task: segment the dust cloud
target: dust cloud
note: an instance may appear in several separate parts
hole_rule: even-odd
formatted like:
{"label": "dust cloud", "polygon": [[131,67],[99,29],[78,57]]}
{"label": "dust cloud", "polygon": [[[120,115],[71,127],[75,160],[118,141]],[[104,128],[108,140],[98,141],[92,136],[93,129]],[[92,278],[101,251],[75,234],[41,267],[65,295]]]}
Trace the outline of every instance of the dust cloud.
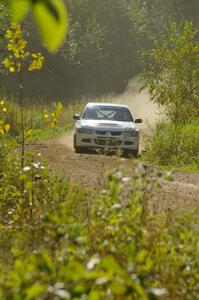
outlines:
{"label": "dust cloud", "polygon": [[72,130],[68,132],[67,133],[56,138],[56,140],[54,142],[57,144],[64,145],[68,148],[72,150],[73,150],[73,138],[74,130]]}
{"label": "dust cloud", "polygon": [[128,105],[135,119],[136,118],[140,118],[143,120],[143,124],[139,127],[144,128],[153,127],[155,124],[160,118],[160,112],[157,106],[150,99],[150,98],[149,94],[147,90],[144,90],[140,92],[140,84],[135,80],[131,80],[133,81],[130,81],[126,90],[123,94],[119,95],[114,99],[116,103]]}

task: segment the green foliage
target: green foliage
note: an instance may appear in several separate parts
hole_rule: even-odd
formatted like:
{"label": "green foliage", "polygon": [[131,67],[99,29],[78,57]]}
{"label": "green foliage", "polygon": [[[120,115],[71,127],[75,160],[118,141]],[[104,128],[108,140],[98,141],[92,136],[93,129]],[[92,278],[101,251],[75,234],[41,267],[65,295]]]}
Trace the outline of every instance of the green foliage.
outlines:
{"label": "green foliage", "polygon": [[[62,114],[56,122],[56,127],[49,127],[44,117],[45,111],[49,111],[50,103],[45,105],[40,102],[35,105],[29,105],[33,100],[28,98],[24,100],[27,104],[24,108],[24,127],[25,131],[26,143],[34,142],[40,140],[52,138],[69,130],[73,128],[74,124],[73,115],[79,111],[80,114],[86,102],[82,98],[82,102],[74,102],[70,104],[63,108]],[[3,115],[4,123],[10,125],[9,132],[9,138],[15,138],[20,142],[21,122],[21,118],[20,105],[16,104],[14,100],[9,101],[5,102],[7,106],[7,112]]]}
{"label": "green foliage", "polygon": [[[70,26],[68,31],[68,35],[59,51],[53,56],[46,54],[47,63],[44,70],[39,74],[35,75],[33,80],[27,77],[27,89],[24,89],[24,93],[35,95],[41,94],[47,98],[50,96],[57,100],[64,97],[66,100],[72,98],[77,98],[87,95],[91,97],[97,96],[111,92],[120,92],[124,90],[129,80],[138,75],[141,69],[139,63],[139,55],[143,48],[151,48],[151,36],[155,34],[158,37],[167,35],[170,21],[182,22],[186,19],[191,20],[193,15],[194,24],[198,24],[198,20],[197,13],[199,4],[197,0],[188,1],[186,0],[115,0],[65,0],[69,13],[69,18]],[[24,27],[27,31],[33,50],[38,49],[41,53],[42,47],[34,24],[29,18],[25,18],[23,22]],[[17,1],[12,2],[18,5],[16,12],[20,12],[20,3],[28,3],[32,0],[25,0]],[[13,93],[13,86],[9,81],[3,84],[7,87],[9,92]],[[48,36],[53,38],[53,42],[57,35],[51,32]],[[46,89],[41,89],[38,84],[41,80]],[[49,21],[45,29],[50,31],[50,24],[54,23]],[[35,5],[37,4],[41,5],[44,1],[34,1]],[[15,79],[12,76],[12,83]],[[46,22],[44,17],[42,21]]]}
{"label": "green foliage", "polygon": [[[0,4],[0,57],[1,61],[4,54],[5,38],[4,40],[6,30],[7,28],[7,21],[10,16],[9,12],[7,8],[2,1]],[[1,68],[1,62],[0,65],[0,72],[2,71]],[[0,89],[1,87],[1,82],[0,84]]]}
{"label": "green foliage", "polygon": [[59,120],[61,115],[62,115],[63,106],[60,102],[56,103],[54,102],[52,106],[53,106],[51,110],[52,111],[44,111],[44,118],[45,120],[47,125],[52,128],[56,126]]}
{"label": "green foliage", "polygon": [[199,128],[198,123],[192,123],[185,125],[175,125],[163,122],[159,124],[158,123],[154,131],[152,139],[148,145],[147,154],[147,158],[151,161],[157,164],[166,165],[171,165],[177,167],[187,166],[191,165],[195,166],[199,169]]}
{"label": "green foliage", "polygon": [[[155,20],[151,18],[146,6],[139,1],[135,0],[131,1],[125,0],[112,0],[108,1],[104,0],[97,0],[71,1],[67,1],[70,14],[70,28],[68,36],[59,52],[60,56],[57,60],[63,75],[69,82],[71,93],[95,95],[111,91],[120,92],[125,88],[128,82],[138,71],[138,60],[139,52],[144,46],[150,43],[148,38],[151,34],[150,27],[147,20]],[[63,68],[63,63],[65,66],[65,71]]]}
{"label": "green foliage", "polygon": [[1,16],[0,22],[1,26],[0,31],[0,40],[1,44],[3,42],[3,38],[5,34],[5,32],[7,28],[7,21],[10,15],[8,10],[4,4],[3,1],[0,5],[0,18]]}
{"label": "green foliage", "polygon": [[[49,174],[47,165],[43,163],[39,155],[31,153],[26,157],[26,165],[21,173],[20,166],[14,146],[5,143],[1,146],[0,167],[0,192],[0,231],[1,239],[0,262],[1,271],[0,278],[0,296],[1,300],[32,299],[107,299],[120,300],[127,299],[131,300],[138,299],[197,299],[198,269],[198,238],[196,222],[194,215],[179,218],[172,222],[172,214],[161,214],[161,223],[159,215],[155,215],[151,218],[147,212],[149,208],[146,197],[150,191],[153,182],[158,184],[159,180],[152,169],[146,166],[140,166],[137,170],[133,179],[128,178],[128,183],[132,188],[126,193],[127,178],[123,178],[121,173],[117,170],[108,177],[107,187],[100,196],[92,194],[63,179]],[[22,180],[25,187],[22,193],[21,186]]]}
{"label": "green foliage", "polygon": [[0,102],[0,135],[4,135],[5,134],[9,131],[10,127],[10,124],[9,124],[5,122],[5,118],[7,111],[7,105],[6,101],[2,100]]}
{"label": "green foliage", "polygon": [[[67,70],[66,75],[70,74],[71,83],[70,86],[71,89],[77,90],[76,84],[78,84],[78,90],[79,94],[85,91],[85,82],[89,84],[89,93],[96,95],[98,90],[109,91],[114,87],[118,91],[125,86],[128,81],[129,76],[137,67],[133,67],[135,59],[137,55],[136,50],[134,46],[137,40],[137,36],[134,30],[135,25],[129,14],[130,10],[127,1],[115,0],[107,1],[97,1],[87,0],[85,1],[68,1],[69,9],[71,17],[70,28],[68,37],[60,51],[60,59],[63,58]],[[131,64],[131,70],[129,67]]]}
{"label": "green foliage", "polygon": [[20,22],[25,16],[28,10],[32,10],[31,11],[33,15],[41,34],[42,39],[47,49],[51,52],[55,52],[61,44],[68,30],[68,22],[67,11],[63,0],[43,0],[39,1],[29,0],[9,0],[10,7],[14,22]]}
{"label": "green foliage", "polygon": [[154,131],[152,140],[148,146],[146,158],[157,164],[166,165],[171,165],[176,167],[191,166],[198,169],[199,165],[198,146],[199,148],[199,131],[198,127],[199,107],[199,55],[198,28],[193,26],[192,22],[185,22],[183,26],[179,26],[175,23],[171,23],[169,32],[159,40],[157,37],[153,39],[153,48],[149,50],[144,51],[143,58],[145,69],[141,76],[144,81],[143,88],[148,88],[152,101],[156,102],[159,106],[163,107],[166,114],[167,118],[171,123],[162,123],[158,124]]}
{"label": "green foliage", "polygon": [[183,28],[177,26],[176,23],[172,23],[169,33],[163,40],[159,41],[155,37],[153,40],[154,45],[153,49],[146,51],[144,55],[146,66],[146,71],[142,73],[142,77],[144,80],[144,87],[148,88],[152,100],[160,105],[163,105],[168,116],[172,122],[176,124],[189,122],[193,117],[198,118],[199,114],[199,89],[198,85],[199,77],[199,44],[196,38],[198,35],[198,28],[195,28],[192,23],[186,22],[185,23]]}

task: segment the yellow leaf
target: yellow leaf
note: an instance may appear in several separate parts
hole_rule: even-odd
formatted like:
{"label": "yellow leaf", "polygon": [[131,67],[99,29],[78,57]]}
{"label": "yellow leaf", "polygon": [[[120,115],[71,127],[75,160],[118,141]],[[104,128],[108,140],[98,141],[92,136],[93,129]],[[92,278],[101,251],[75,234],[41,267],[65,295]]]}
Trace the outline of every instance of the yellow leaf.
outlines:
{"label": "yellow leaf", "polygon": [[37,58],[37,54],[36,53],[32,53],[31,55],[33,58]]}
{"label": "yellow leaf", "polygon": [[25,52],[24,57],[26,58],[30,56],[30,53],[29,52]]}
{"label": "yellow leaf", "polygon": [[4,59],[4,64],[6,68],[9,68],[11,64],[10,60],[7,58]]}
{"label": "yellow leaf", "polygon": [[12,31],[8,29],[6,32],[5,38],[7,39],[11,39],[12,37]]}
{"label": "yellow leaf", "polygon": [[29,128],[26,132],[26,137],[28,137],[32,135],[32,130],[30,129]]}
{"label": "yellow leaf", "polygon": [[4,127],[4,131],[7,133],[8,132],[10,128],[10,124],[6,124]]}
{"label": "yellow leaf", "polygon": [[49,118],[49,115],[48,114],[44,114],[44,118],[47,119]]}
{"label": "yellow leaf", "polygon": [[12,65],[9,69],[9,70],[11,73],[15,72],[15,69]]}

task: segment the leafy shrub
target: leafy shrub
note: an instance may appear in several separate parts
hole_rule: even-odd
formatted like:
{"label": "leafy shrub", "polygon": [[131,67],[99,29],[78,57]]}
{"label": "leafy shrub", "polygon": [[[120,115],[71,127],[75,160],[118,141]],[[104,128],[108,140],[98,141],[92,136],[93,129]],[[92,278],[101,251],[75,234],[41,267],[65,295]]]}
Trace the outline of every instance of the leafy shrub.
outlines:
{"label": "leafy shrub", "polygon": [[[51,138],[62,132],[72,128],[74,125],[73,115],[77,112],[81,112],[85,103],[84,99],[81,103],[76,102],[69,104],[65,107],[63,109],[62,115],[60,116],[58,124],[55,128],[49,128],[44,117],[44,112],[47,111],[51,108],[51,104],[42,105],[38,104],[34,106],[28,104],[25,106],[24,117],[25,135],[27,135],[26,142],[30,142],[34,141],[38,139],[44,139]],[[10,125],[9,136],[17,139],[17,141],[20,141],[21,129],[21,115],[20,106],[12,100],[6,101],[7,105],[7,112],[4,118],[5,122]],[[29,131],[31,131],[31,136],[27,136]],[[27,99],[26,103],[29,103],[30,99]]]}
{"label": "leafy shrub", "polygon": [[152,139],[148,145],[147,150],[147,157],[152,161],[162,165],[184,166],[189,165],[195,165],[199,167],[199,124],[195,123],[184,125],[174,125],[167,123],[162,122],[156,125]]}
{"label": "leafy shrub", "polygon": [[46,165],[42,161],[38,154],[29,153],[26,157],[24,169],[21,171],[17,153],[14,146],[5,142],[1,149],[0,164],[0,231],[1,239],[0,260],[0,296],[1,300],[32,299],[77,299],[104,300],[164,299],[196,299],[198,286],[198,238],[196,222],[194,215],[183,217],[173,222],[171,213],[160,215],[153,215],[149,208],[148,197],[152,187],[160,182],[153,169],[142,165],[138,167],[133,178],[123,178],[119,170],[109,175],[106,189],[99,195],[95,195],[59,177],[50,174]]}
{"label": "leafy shrub", "polygon": [[151,100],[159,105],[164,107],[166,115],[173,124],[188,124],[193,118],[198,120],[199,106],[199,91],[196,83],[199,79],[199,73],[198,68],[199,64],[198,60],[199,50],[199,43],[197,38],[199,31],[198,27],[195,27],[192,22],[185,21],[183,25],[178,26],[175,22],[170,24],[170,29],[166,36],[163,36],[161,40],[157,37],[153,37],[153,48],[149,50],[144,51],[143,55],[144,65],[144,71],[141,76],[144,80],[143,87],[148,87]]}

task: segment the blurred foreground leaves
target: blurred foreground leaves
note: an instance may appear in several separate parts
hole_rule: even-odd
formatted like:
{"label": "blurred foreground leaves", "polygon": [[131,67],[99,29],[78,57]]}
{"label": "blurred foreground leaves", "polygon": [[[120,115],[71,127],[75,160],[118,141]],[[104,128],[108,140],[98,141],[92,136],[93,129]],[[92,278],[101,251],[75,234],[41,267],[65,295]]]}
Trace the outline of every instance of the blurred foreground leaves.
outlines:
{"label": "blurred foreground leaves", "polygon": [[50,52],[55,52],[63,41],[68,29],[68,17],[66,8],[63,0],[9,0],[9,3],[12,15],[13,21],[17,22],[21,22],[25,16],[28,11],[32,11],[31,12],[38,27],[41,35],[42,40],[47,48]]}

